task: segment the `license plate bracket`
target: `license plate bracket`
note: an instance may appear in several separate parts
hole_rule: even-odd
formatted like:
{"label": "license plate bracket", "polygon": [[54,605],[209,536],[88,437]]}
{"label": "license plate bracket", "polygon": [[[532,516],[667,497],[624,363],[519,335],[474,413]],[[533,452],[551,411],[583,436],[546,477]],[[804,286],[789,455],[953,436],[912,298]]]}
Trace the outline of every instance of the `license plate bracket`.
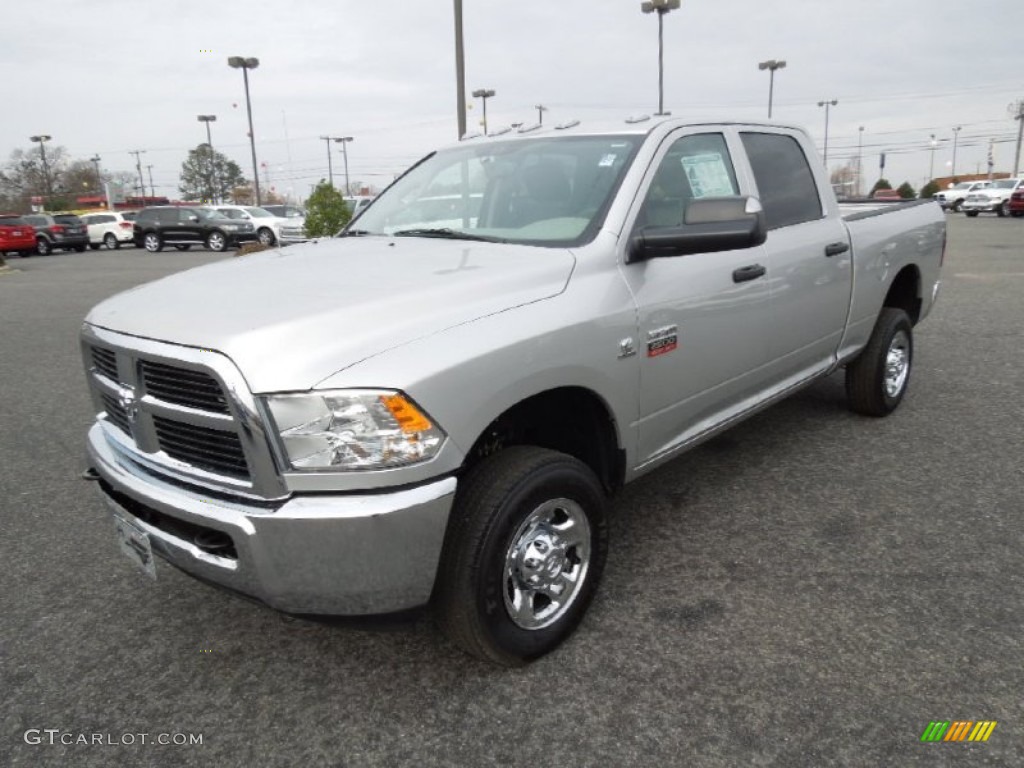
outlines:
{"label": "license plate bracket", "polygon": [[113,517],[119,546],[124,555],[152,579],[156,579],[156,565],[148,534],[137,525],[116,514]]}

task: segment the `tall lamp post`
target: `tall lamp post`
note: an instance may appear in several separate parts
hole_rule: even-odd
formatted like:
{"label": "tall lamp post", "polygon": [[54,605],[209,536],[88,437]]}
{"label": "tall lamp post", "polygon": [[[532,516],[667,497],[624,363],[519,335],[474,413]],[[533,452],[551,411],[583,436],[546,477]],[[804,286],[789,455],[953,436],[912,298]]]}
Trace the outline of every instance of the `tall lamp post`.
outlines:
{"label": "tall lamp post", "polygon": [[680,0],[648,0],[641,3],[641,11],[646,14],[657,12],[658,18],[658,85],[659,99],[657,116],[669,114],[664,112],[663,97],[663,18],[667,13],[680,7]]}
{"label": "tall lamp post", "polygon": [[44,177],[44,190],[47,194],[52,196],[52,187],[45,152],[45,142],[52,140],[52,136],[48,135],[35,135],[30,137],[31,141],[39,144]]}
{"label": "tall lamp post", "polygon": [[930,134],[930,153],[929,184],[934,178],[934,168],[935,150],[938,143],[935,134]]}
{"label": "tall lamp post", "polygon": [[353,141],[353,137],[349,136],[334,139],[336,143],[341,143],[344,161],[345,179],[345,190],[344,195],[347,196],[351,194],[347,155],[347,143]]}
{"label": "tall lamp post", "polygon": [[825,100],[817,102],[819,107],[825,107],[825,129],[823,161],[827,172],[828,166],[828,146],[829,124],[829,110],[831,106],[836,106],[839,102],[835,99],[830,100]]}
{"label": "tall lamp post", "polygon": [[231,56],[228,60],[229,67],[242,69],[245,89],[253,172],[253,179],[256,207],[261,204],[258,167],[255,145],[255,138],[253,126],[248,77],[248,71],[259,67],[259,59],[252,57]]}
{"label": "tall lamp post", "polygon": [[786,61],[782,60],[776,60],[772,59],[758,63],[759,70],[768,70],[770,74],[770,80],[768,106],[768,118],[771,119],[772,115],[774,74],[776,70],[781,69],[786,67]]}
{"label": "tall lamp post", "polygon": [[1013,178],[1017,178],[1020,167],[1020,162],[1022,143],[1024,139],[1024,99],[1015,103],[1009,105],[1008,110],[1009,115],[1018,123],[1018,130],[1015,148]]}
{"label": "tall lamp post", "polygon": [[103,185],[100,168],[101,159],[97,154],[88,159],[93,164],[95,169],[97,189],[101,196],[103,193]]}
{"label": "tall lamp post", "polygon": [[955,182],[956,176],[956,164],[958,140],[959,133],[962,129],[962,126],[957,126],[952,129],[954,135],[953,152],[952,157],[951,172],[951,176]]}
{"label": "tall lamp post", "polygon": [[330,150],[330,142],[338,140],[334,137],[328,136],[321,136],[320,139],[325,141],[327,149],[327,153],[329,173],[329,184],[333,190],[334,187],[333,180],[333,169],[332,158]]}
{"label": "tall lamp post", "polygon": [[543,126],[543,113],[549,109],[546,106],[539,104],[534,107],[538,113],[538,124]]}
{"label": "tall lamp post", "polygon": [[216,169],[214,152],[212,141],[210,123],[217,120],[217,115],[197,115],[197,121],[205,123],[207,136],[207,144],[209,152],[208,175],[208,198],[210,203],[217,203],[219,195],[215,191],[214,183],[215,185]]}
{"label": "tall lamp post", "polygon": [[457,107],[457,127],[459,141],[465,135],[466,131],[465,68],[464,63],[462,0],[454,0],[455,32],[456,87]]}
{"label": "tall lamp post", "polygon": [[857,171],[857,183],[856,194],[858,198],[861,194],[862,184],[862,154],[864,126],[859,126],[858,131],[858,148]]}
{"label": "tall lamp post", "polygon": [[472,92],[472,96],[475,98],[481,98],[483,103],[482,114],[483,131],[485,136],[488,134],[487,123],[487,99],[495,96],[496,92],[492,89],[477,89]]}

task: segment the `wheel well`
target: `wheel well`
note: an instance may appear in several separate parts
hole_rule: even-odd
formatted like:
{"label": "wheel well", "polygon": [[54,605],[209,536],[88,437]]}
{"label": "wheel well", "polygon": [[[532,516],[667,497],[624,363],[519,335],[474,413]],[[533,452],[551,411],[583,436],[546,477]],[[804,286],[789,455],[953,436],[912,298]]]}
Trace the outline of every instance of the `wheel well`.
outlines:
{"label": "wheel well", "polygon": [[911,265],[903,268],[893,281],[885,298],[882,306],[903,309],[910,318],[912,324],[916,325],[919,319],[921,309],[920,288],[920,274],[916,266]]}
{"label": "wheel well", "polygon": [[537,394],[518,403],[504,412],[484,429],[467,455],[464,471],[481,460],[511,445],[535,445],[566,453],[579,459],[592,469],[608,492],[612,493],[621,488],[624,479],[625,455],[618,443],[613,417],[603,400],[590,390],[579,387],[564,387]]}

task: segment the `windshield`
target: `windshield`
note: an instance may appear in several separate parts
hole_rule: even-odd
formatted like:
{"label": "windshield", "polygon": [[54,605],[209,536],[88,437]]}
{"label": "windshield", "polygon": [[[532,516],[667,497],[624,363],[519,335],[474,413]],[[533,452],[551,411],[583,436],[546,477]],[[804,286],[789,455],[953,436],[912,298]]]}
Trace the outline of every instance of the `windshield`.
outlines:
{"label": "windshield", "polygon": [[247,212],[254,218],[262,218],[275,217],[271,213],[261,208],[257,207],[246,207],[245,210]]}
{"label": "windshield", "polygon": [[384,192],[354,222],[349,233],[461,238],[553,246],[579,245],[593,238],[641,139],[635,136],[558,137],[468,144],[431,155]]}

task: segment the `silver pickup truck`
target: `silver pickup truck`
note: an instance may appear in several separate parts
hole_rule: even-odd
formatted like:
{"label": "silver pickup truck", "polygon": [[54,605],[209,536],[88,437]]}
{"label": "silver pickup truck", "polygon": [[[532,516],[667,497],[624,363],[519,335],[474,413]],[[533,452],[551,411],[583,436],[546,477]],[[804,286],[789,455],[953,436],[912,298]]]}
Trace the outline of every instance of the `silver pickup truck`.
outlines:
{"label": "silver pickup truck", "polygon": [[576,628],[594,594],[607,556],[609,498],[617,489],[753,413],[843,367],[851,408],[864,415],[885,416],[906,393],[913,354],[913,329],[929,312],[937,296],[945,242],[944,218],[935,202],[863,205],[840,211],[812,142],[800,128],[755,123],[695,123],[663,119],[598,127],[543,127],[463,142],[425,157],[379,197],[338,237],[211,264],[116,295],[90,311],[80,344],[97,418],[87,437],[91,470],[110,505],[123,551],[153,576],[164,563],[293,615],[368,615],[431,607],[445,633],[465,651],[501,664],[520,664],[552,650]]}

